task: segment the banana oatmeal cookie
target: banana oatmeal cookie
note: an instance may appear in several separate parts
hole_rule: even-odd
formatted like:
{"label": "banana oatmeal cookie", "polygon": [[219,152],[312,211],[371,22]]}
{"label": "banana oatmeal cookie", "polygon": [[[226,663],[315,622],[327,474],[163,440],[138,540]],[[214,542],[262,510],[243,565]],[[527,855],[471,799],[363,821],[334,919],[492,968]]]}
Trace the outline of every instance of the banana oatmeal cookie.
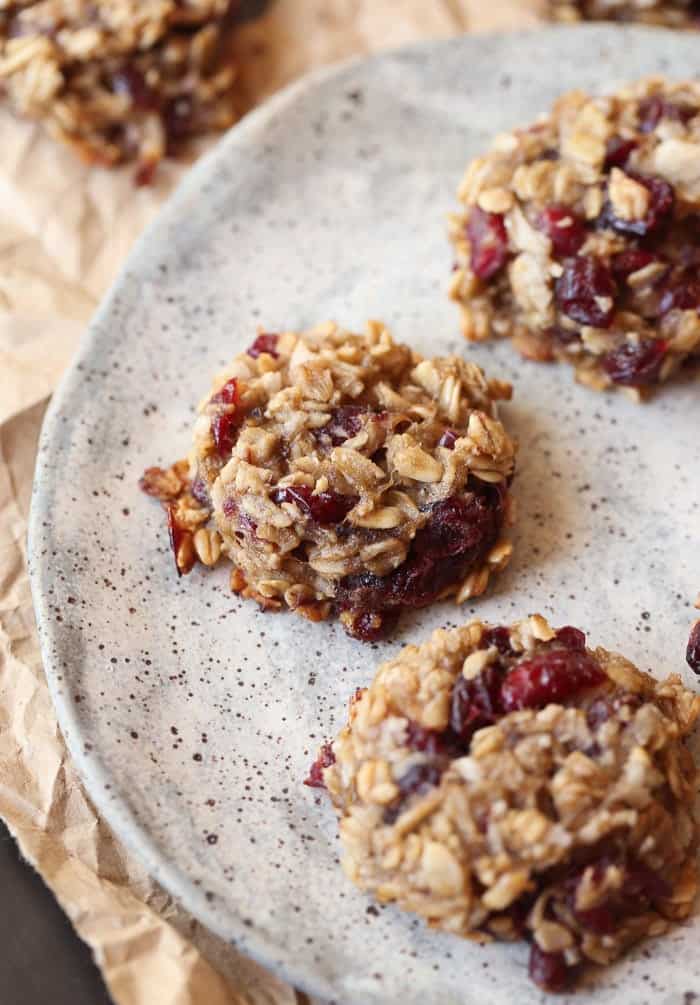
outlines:
{"label": "banana oatmeal cookie", "polygon": [[166,502],[178,571],[189,571],[197,557],[211,565],[222,551],[233,562],[232,589],[274,611],[285,606],[316,622],[337,613],[349,635],[371,641],[388,629],[403,607],[421,607],[454,593],[458,603],[484,592],[490,574],[506,565],[513,547],[502,535],[512,518],[508,486],[513,473],[515,448],[497,417],[496,400],[510,397],[510,384],[486,379],[480,368],[455,356],[426,360],[395,341],[381,324],[372,322],[364,335],[349,333],[330,323],[307,333],[262,334],[215,379],[212,392],[199,407],[189,478],[182,464],[169,471],[148,469],[141,487]]}
{"label": "banana oatmeal cookie", "polygon": [[41,122],[53,136],[73,146],[86,160],[108,166],[131,160],[138,161],[137,183],[148,183],[165,153],[175,152],[192,135],[228,127],[235,119],[232,98],[234,68],[221,57],[226,30],[238,0],[4,0],[0,0],[0,85],[18,114]]}
{"label": "banana oatmeal cookie", "polygon": [[550,0],[550,8],[554,19],[569,23],[585,20],[610,20],[624,22],[632,22],[681,29],[700,29],[700,3],[696,0]]}
{"label": "banana oatmeal cookie", "polygon": [[636,397],[670,376],[687,360],[700,357],[700,82],[672,83],[657,78],[635,83],[611,97],[594,98],[580,92],[569,93],[557,101],[551,114],[530,127],[497,138],[489,153],[470,164],[458,193],[464,210],[452,218],[451,235],[458,256],[450,294],[461,304],[463,333],[470,341],[508,335],[523,355],[536,360],[564,360],[573,364],[578,380],[597,389],[620,386]]}
{"label": "banana oatmeal cookie", "polygon": [[608,964],[642,936],[658,934],[689,914],[698,884],[695,857],[698,834],[692,808],[698,773],[684,742],[700,713],[700,697],[686,690],[677,674],[660,683],[614,652],[587,649],[584,633],[570,626],[555,631],[537,614],[506,628],[474,622],[453,631],[438,630],[423,646],[410,646],[381,666],[370,688],[358,691],[351,703],[349,721],[333,744],[324,745],[306,784],[326,787],[339,815],[346,873],[359,887],[424,917],[432,926],[464,937],[531,940],[530,976],[540,987],[554,992],[568,987],[585,961]]}

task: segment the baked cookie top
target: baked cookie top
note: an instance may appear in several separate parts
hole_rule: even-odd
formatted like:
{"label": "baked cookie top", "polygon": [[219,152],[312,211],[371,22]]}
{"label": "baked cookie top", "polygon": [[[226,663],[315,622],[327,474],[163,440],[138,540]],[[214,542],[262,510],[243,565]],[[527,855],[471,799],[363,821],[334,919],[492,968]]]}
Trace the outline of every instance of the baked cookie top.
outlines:
{"label": "baked cookie top", "polygon": [[495,402],[510,395],[510,385],[486,378],[479,367],[457,356],[425,359],[394,340],[382,324],[370,322],[364,335],[348,332],[331,323],[304,333],[263,333],[216,378],[212,393],[203,400],[195,426],[192,462],[193,494],[210,506],[225,551],[236,566],[237,590],[271,608],[286,605],[315,620],[338,612],[349,633],[366,640],[378,636],[402,606],[422,606],[443,595],[456,592],[459,601],[483,591],[491,571],[504,565],[512,550],[501,534],[510,519],[508,485],[514,470],[515,447],[498,418]]}
{"label": "baked cookie top", "polygon": [[411,645],[380,667],[371,685],[352,699],[349,721],[333,744],[324,746],[307,782],[326,786],[339,815],[346,873],[361,887],[427,919],[432,926],[463,935],[532,940],[530,976],[546,990],[563,990],[584,960],[607,964],[640,936],[662,931],[668,921],[688,915],[698,885],[694,859],[697,835],[692,807],[698,772],[683,742],[700,714],[700,697],[689,692],[675,674],[660,683],[621,656],[601,648],[588,649],[584,634],[571,626],[556,630],[536,614],[505,628],[476,621],[454,631],[439,630],[422,646]]}
{"label": "baked cookie top", "polygon": [[672,83],[656,77],[635,83],[608,97],[594,97],[577,91],[563,96],[548,115],[531,126],[497,138],[489,152],[471,162],[458,192],[464,210],[452,218],[451,231],[457,262],[450,293],[461,305],[464,335],[471,340],[506,334],[526,357],[541,360],[562,359],[574,365],[578,380],[596,388],[623,387],[636,396],[676,372],[684,362],[700,353],[700,83]]}

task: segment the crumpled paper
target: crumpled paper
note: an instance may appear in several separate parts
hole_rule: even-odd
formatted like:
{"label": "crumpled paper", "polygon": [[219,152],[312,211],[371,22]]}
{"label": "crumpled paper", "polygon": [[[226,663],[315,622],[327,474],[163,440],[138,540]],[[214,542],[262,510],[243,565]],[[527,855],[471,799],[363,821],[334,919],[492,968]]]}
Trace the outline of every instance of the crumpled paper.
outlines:
{"label": "crumpled paper", "polygon": [[[53,711],[41,663],[26,568],[26,528],[37,441],[47,398],[70,360],[84,327],[136,238],[186,168],[166,163],[152,189],[134,189],[128,169],[112,173],[80,165],[69,151],[52,143],[33,125],[16,121],[0,110],[3,155],[0,164],[0,376],[0,813],[15,837],[26,859],[36,867],[93,953],[116,1005],[298,1005],[309,1000],[208,932],[153,883],[98,816],[69,759]],[[244,105],[249,108],[309,69],[348,57],[427,38],[449,37],[466,31],[515,29],[536,24],[543,11],[543,0],[276,0],[260,16],[239,27],[233,44]]]}

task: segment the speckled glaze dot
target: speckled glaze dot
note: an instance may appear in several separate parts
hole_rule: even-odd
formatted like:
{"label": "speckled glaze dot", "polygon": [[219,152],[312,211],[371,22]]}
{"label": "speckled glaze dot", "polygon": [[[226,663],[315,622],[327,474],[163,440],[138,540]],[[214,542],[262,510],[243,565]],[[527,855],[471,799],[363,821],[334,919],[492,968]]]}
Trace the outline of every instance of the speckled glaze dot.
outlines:
{"label": "speckled glaze dot", "polygon": [[[503,345],[470,346],[467,353],[488,371],[514,381],[517,395],[503,414],[522,446],[515,490],[520,510],[514,559],[489,596],[460,608],[448,603],[406,618],[392,643],[364,647],[333,624],[314,625],[288,615],[265,615],[230,593],[224,568],[176,579],[160,510],[138,493],[141,470],[186,454],[195,404],[208,387],[211,373],[251,342],[257,327],[302,329],[327,317],[351,326],[382,317],[401,339],[428,353],[467,352],[445,290],[451,262],[445,220],[466,159],[480,152],[492,133],[529,121],[566,87],[609,90],[614,81],[652,72],[697,73],[697,40],[665,33],[590,26],[579,29],[433,43],[341,69],[294,88],[249,117],[197,166],[137,247],[99,313],[48,415],[40,452],[31,528],[31,571],[46,667],[63,730],[91,794],[109,821],[157,878],[216,932],[329,1002],[379,1005],[540,1003],[540,994],[527,985],[525,948],[479,945],[432,933],[391,907],[375,908],[342,877],[334,816],[315,790],[302,785],[314,750],[344,722],[347,699],[397,647],[473,616],[508,624],[523,608],[566,619],[643,666],[681,671],[690,615],[686,599],[696,594],[700,396],[689,381],[644,408],[575,387],[564,368],[527,365]],[[692,921],[665,938],[643,946],[578,994],[598,1005],[688,1003],[700,987],[699,922]]]}

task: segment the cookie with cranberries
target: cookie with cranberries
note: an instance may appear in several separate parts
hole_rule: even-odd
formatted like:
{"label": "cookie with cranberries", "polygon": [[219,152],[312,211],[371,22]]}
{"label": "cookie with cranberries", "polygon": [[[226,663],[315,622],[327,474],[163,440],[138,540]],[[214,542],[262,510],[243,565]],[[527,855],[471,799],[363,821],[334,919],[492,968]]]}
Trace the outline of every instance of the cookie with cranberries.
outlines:
{"label": "cookie with cranberries", "polygon": [[574,23],[584,20],[609,20],[627,23],[634,22],[642,24],[679,29],[694,30],[700,29],[700,5],[697,0],[549,0],[550,12],[554,19],[567,23]]}
{"label": "cookie with cranberries", "polygon": [[332,745],[325,744],[306,783],[326,787],[339,817],[344,869],[351,880],[373,895],[424,917],[432,927],[463,936],[529,941],[531,978],[546,991],[570,988],[584,964],[608,964],[643,936],[662,933],[672,922],[689,915],[698,884],[695,862],[698,826],[692,811],[699,772],[684,742],[700,713],[700,697],[685,689],[677,674],[659,682],[616,653],[587,647],[585,634],[573,626],[556,630],[536,614],[505,628],[475,621],[457,630],[439,630],[423,645],[408,647],[380,667],[371,685],[352,699],[348,722]]}
{"label": "cookie with cranberries", "polygon": [[[373,641],[385,632],[403,609],[423,607],[451,594],[460,602],[484,592],[490,575],[507,564],[512,548],[504,535],[511,518],[509,487],[514,468],[515,447],[497,416],[497,400],[511,395],[508,383],[487,379],[479,367],[456,356],[425,359],[393,339],[383,325],[372,322],[364,334],[353,334],[330,323],[307,333],[263,333],[216,378],[212,392],[202,402],[195,425],[187,506],[168,504],[171,523],[192,517],[192,498],[207,509],[214,534],[213,548],[233,562],[232,589],[271,610],[287,607],[316,622],[336,614],[352,637]],[[211,551],[212,541],[197,524],[190,552],[183,552],[182,538],[171,535],[176,553],[199,557],[198,542]]]}
{"label": "cookie with cranberries", "polygon": [[700,82],[672,83],[656,78],[643,80],[606,97],[591,97],[579,91],[562,96],[549,114],[531,126],[497,138],[490,151],[470,164],[458,192],[462,210],[451,218],[451,237],[457,257],[450,294],[460,305],[464,336],[471,340],[507,335],[526,359],[570,362],[579,381],[596,389],[621,388],[638,400],[700,354]]}

